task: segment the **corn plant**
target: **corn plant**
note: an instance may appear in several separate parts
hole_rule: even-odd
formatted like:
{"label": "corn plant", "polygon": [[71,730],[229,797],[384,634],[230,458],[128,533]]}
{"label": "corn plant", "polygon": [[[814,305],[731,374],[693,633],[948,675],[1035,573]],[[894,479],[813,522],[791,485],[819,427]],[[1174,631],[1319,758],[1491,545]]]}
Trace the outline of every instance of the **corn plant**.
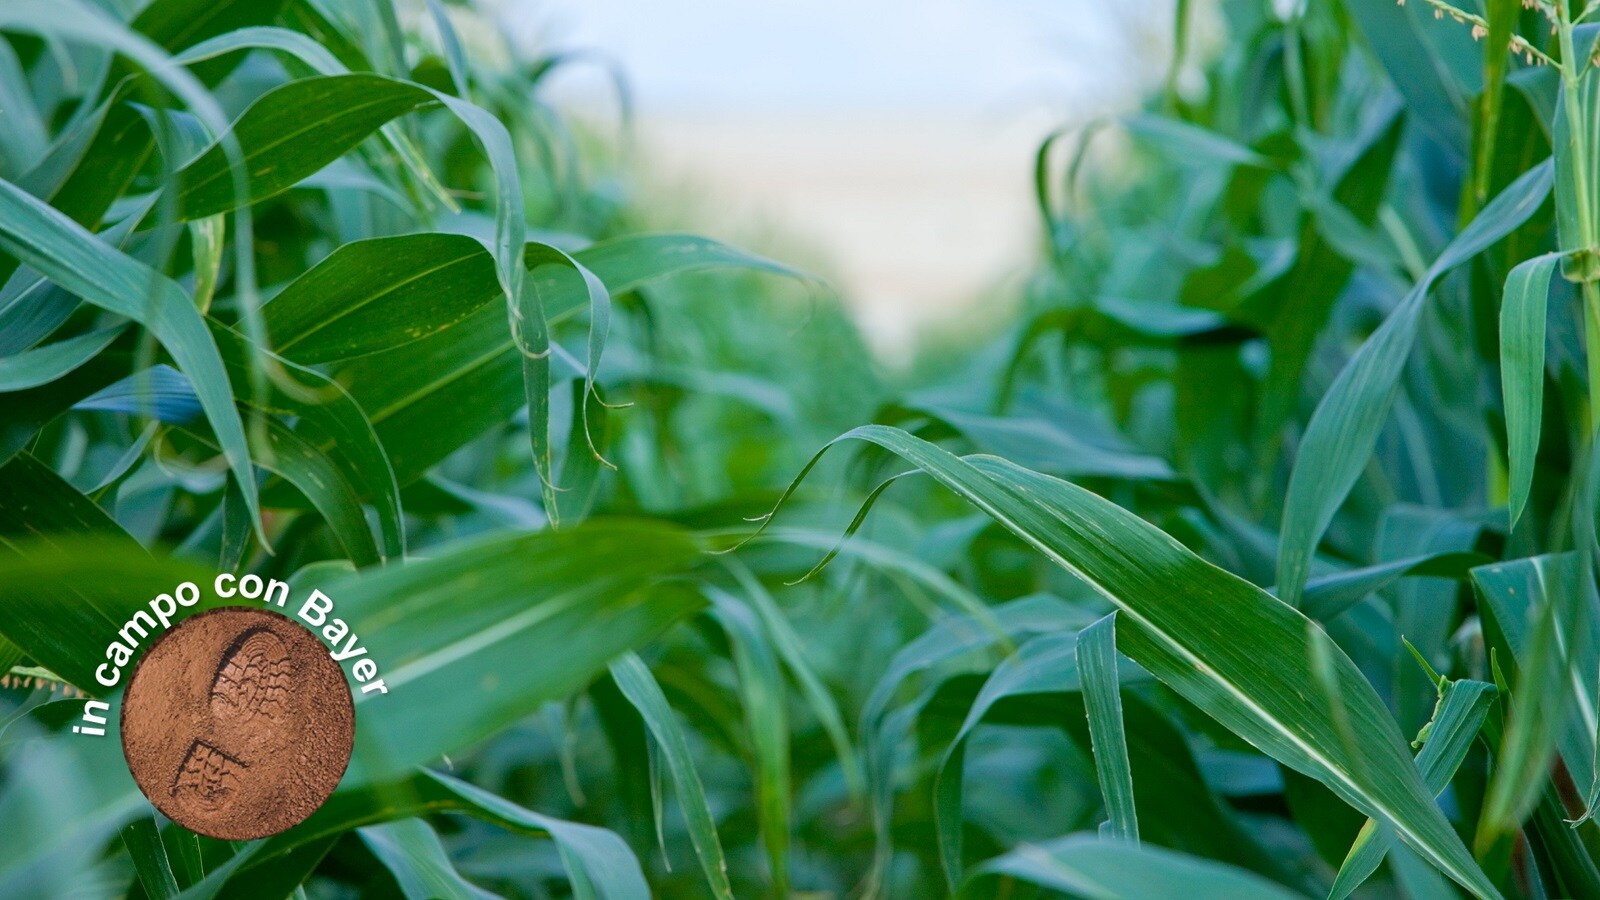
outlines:
{"label": "corn plant", "polygon": [[[1138,113],[1052,134],[1033,161],[1043,242],[1016,324],[991,341],[943,349],[910,379],[883,379],[820,282],[764,255],[658,227],[674,217],[633,200],[625,135],[568,120],[544,98],[551,73],[596,59],[556,47],[532,55],[497,40],[493,14],[470,5],[309,0],[0,0],[0,881],[0,896],[1012,897],[1600,896],[1599,601],[1595,581],[1600,365],[1600,6],[1579,2],[1330,0],[1178,2],[1171,74]],[[270,838],[238,844],[199,836],[157,815],[132,782],[115,739],[73,734],[90,698],[117,707],[123,687],[99,677],[109,633],[163,592],[223,574],[325,591],[383,668],[387,694],[357,694],[355,756],[337,792],[307,821]],[[1190,19],[1215,12],[1229,39],[1197,61]]]}

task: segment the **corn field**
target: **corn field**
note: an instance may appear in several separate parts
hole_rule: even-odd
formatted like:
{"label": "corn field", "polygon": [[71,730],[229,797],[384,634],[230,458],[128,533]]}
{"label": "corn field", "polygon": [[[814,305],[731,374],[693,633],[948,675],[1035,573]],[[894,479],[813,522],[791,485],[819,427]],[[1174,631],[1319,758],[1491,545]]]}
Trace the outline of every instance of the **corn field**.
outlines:
{"label": "corn field", "polygon": [[[923,358],[907,378],[882,375],[828,284],[778,256],[660,227],[632,181],[626,77],[617,81],[621,126],[574,122],[550,96],[551,75],[594,59],[514,47],[471,0],[0,0],[0,868],[0,897],[564,897],[1600,898],[1600,453],[1600,1],[1176,0],[1171,74],[1137,112],[1050,134],[1031,163],[1040,233],[1014,321]],[[321,595],[319,637],[352,676],[354,748],[337,790],[299,825],[255,841],[210,838],[169,819],[133,780],[116,732],[124,692],[148,643],[200,609],[272,602]],[[1223,39],[1207,50],[1189,37],[1201,12],[1218,18]]]}

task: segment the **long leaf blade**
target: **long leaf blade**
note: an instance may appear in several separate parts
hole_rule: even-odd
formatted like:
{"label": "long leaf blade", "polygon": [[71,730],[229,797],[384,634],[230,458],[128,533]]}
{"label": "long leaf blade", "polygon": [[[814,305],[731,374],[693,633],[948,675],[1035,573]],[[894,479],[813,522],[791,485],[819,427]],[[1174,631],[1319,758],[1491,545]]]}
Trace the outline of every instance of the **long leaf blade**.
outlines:
{"label": "long leaf blade", "polygon": [[[839,438],[869,441],[897,454],[966,499],[1051,560],[1087,582],[1125,613],[1123,652],[1248,741],[1285,764],[1318,779],[1359,810],[1392,824],[1438,868],[1482,897],[1499,896],[1434,802],[1413,766],[1395,722],[1353,662],[1331,645],[1324,660],[1338,690],[1319,700],[1307,692],[1318,676],[1311,671],[1311,635],[1319,627],[1297,611],[1248,583],[1199,559],[1163,532],[1083,488],[989,457],[960,458],[897,429],[864,425]],[[1348,722],[1364,739],[1351,745],[1339,723]]]}
{"label": "long leaf blade", "polygon": [[1519,263],[1506,278],[1500,316],[1500,342],[1502,389],[1506,423],[1510,475],[1509,496],[1510,526],[1514,528],[1526,505],[1531,488],[1542,423],[1547,297],[1555,269],[1560,259],[1560,254],[1547,254]]}
{"label": "long leaf blade", "polygon": [[1117,838],[1136,845],[1139,841],[1138,824],[1123,716],[1116,661],[1115,624],[1117,612],[1113,612],[1085,628],[1079,635],[1077,650],[1095,764],[1109,817],[1110,833]]}

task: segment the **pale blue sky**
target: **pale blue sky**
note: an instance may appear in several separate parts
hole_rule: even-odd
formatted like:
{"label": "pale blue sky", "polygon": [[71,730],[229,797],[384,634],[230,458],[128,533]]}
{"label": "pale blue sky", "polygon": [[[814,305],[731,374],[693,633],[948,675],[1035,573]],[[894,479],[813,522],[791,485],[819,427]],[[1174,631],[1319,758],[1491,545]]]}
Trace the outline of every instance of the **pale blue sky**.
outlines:
{"label": "pale blue sky", "polygon": [[501,0],[522,34],[540,34],[545,45],[599,47],[623,64],[645,109],[659,112],[760,110],[887,110],[1003,113],[1044,107],[1070,114],[1122,98],[1134,85],[1135,60],[1167,33],[1170,3],[1157,0],[810,0],[803,2],[719,2],[715,0]]}
{"label": "pale blue sky", "polygon": [[[645,154],[654,183],[680,181],[700,206],[693,228],[739,244],[770,226],[786,238],[773,252],[810,248],[800,255],[839,288],[871,342],[886,360],[904,359],[922,329],[950,322],[1018,292],[1007,286],[1034,252],[1037,236],[1030,177],[1034,151],[1051,129],[1126,110],[1163,75],[1174,0],[490,0],[514,38],[540,50],[583,48],[599,50],[623,68],[635,96]],[[556,101],[569,113],[612,114],[607,85],[594,66],[572,66],[554,83]]]}

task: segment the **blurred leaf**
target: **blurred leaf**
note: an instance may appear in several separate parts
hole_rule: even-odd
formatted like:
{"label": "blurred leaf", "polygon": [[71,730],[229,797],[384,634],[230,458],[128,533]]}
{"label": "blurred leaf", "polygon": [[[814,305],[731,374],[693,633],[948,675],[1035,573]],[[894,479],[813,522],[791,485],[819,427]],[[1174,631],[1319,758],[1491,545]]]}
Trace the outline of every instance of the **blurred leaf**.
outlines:
{"label": "blurred leaf", "polygon": [[1272,351],[1256,434],[1267,448],[1276,448],[1278,433],[1294,411],[1302,392],[1306,365],[1355,269],[1355,264],[1326,236],[1342,223],[1362,228],[1373,225],[1389,183],[1406,118],[1391,96],[1388,103],[1376,104],[1340,158],[1341,164],[1317,175],[1328,182],[1328,195],[1313,203],[1301,227],[1295,263],[1280,277],[1245,301],[1239,314],[1263,321]]}
{"label": "blurred leaf", "polygon": [[[1597,707],[1594,673],[1600,670],[1600,594],[1582,584],[1581,561],[1575,554],[1563,553],[1485,565],[1472,570],[1473,583],[1512,657],[1501,659],[1509,674],[1513,665],[1538,664],[1530,652],[1533,631],[1542,610],[1554,600],[1559,609],[1560,623],[1554,636],[1557,651],[1565,662],[1567,708],[1553,716],[1561,729],[1559,740],[1563,762],[1579,786],[1593,782]],[[1563,594],[1563,586],[1575,586],[1578,590]]]}
{"label": "blurred leaf", "polygon": [[174,425],[187,425],[201,418],[204,411],[188,378],[166,364],[159,364],[148,369],[136,372],[112,383],[71,405],[73,410],[92,410],[148,417],[160,423]]}
{"label": "blurred leaf", "polygon": [[[734,897],[727,875],[727,865],[712,813],[706,799],[703,786],[680,725],[654,677],[636,654],[628,653],[611,664],[610,671],[619,689],[639,713],[666,762],[692,842],[713,895],[719,898]],[[641,765],[645,761],[633,760],[631,765]]]}
{"label": "blurred leaf", "polygon": [[421,819],[407,818],[381,824],[365,826],[357,830],[362,840],[394,877],[405,897],[411,900],[494,898],[500,896],[468,882],[456,870],[434,830]]}
{"label": "blurred leaf", "polygon": [[[459,446],[509,418],[524,401],[518,390],[522,382],[521,360],[507,331],[503,315],[486,305],[455,326],[424,339],[355,360],[341,368],[337,375],[369,414],[402,485],[409,484]],[[687,272],[734,267],[789,274],[789,269],[704,238],[671,235],[619,238],[576,252],[572,257],[604,282],[610,293],[617,296],[659,279]],[[573,318],[588,300],[587,286],[571,269],[546,267],[532,274],[530,293],[544,301],[546,318],[551,325]]]}
{"label": "blurred leaf", "polygon": [[55,900],[64,896],[112,894],[125,888],[131,871],[122,867],[114,881],[104,880],[97,864],[107,847],[117,845],[118,829],[139,815],[150,816],[150,808],[134,784],[114,737],[91,739],[53,732],[64,724],[61,712],[82,713],[82,702],[62,701],[41,705],[8,724],[0,754],[0,819],[8,823],[0,848],[0,896],[22,900]]}
{"label": "blurred leaf", "polygon": [[810,707],[829,737],[853,797],[859,797],[863,787],[859,759],[854,749],[837,703],[808,659],[804,643],[771,595],[746,567],[735,563],[729,565],[748,602],[760,618],[764,635],[798,684]]}
{"label": "blurred leaf", "polygon": [[998,875],[1095,900],[1135,900],[1152,897],[1227,897],[1236,900],[1289,900],[1300,896],[1246,871],[1147,845],[1139,845],[1086,835],[1074,835],[1037,845],[1025,845],[974,869],[968,886]]}
{"label": "blurred leaf", "polygon": [[1483,66],[1485,74],[1485,86],[1478,99],[1473,131],[1472,181],[1475,203],[1481,204],[1487,200],[1495,157],[1506,75],[1510,65],[1510,55],[1505,51],[1518,24],[1520,5],[1514,0],[1490,0],[1485,5],[1485,16],[1488,26],[1483,45]]}
{"label": "blurred leaf", "polygon": [[1133,447],[1101,446],[1086,440],[1081,430],[1065,427],[1041,417],[996,417],[979,415],[936,406],[922,406],[911,411],[931,415],[968,438],[980,449],[1025,465],[1069,477],[1100,477],[1132,480],[1175,481],[1179,478],[1166,461],[1158,457],[1140,453]]}
{"label": "blurred leaf", "polygon": [[789,853],[791,820],[791,783],[790,736],[784,680],[775,655],[767,642],[752,611],[727,593],[709,588],[713,614],[726,633],[736,669],[745,712],[746,729],[754,756],[762,837],[766,847],[774,894],[781,897],[789,894]]}
{"label": "blurred leaf", "polygon": [[133,862],[139,884],[151,900],[166,900],[177,895],[179,889],[155,820],[153,815],[135,819],[122,829],[122,840]]}
{"label": "blurred leaf", "polygon": [[1275,164],[1253,150],[1201,126],[1174,118],[1144,114],[1127,117],[1121,121],[1124,129],[1180,162],[1191,162],[1197,158],[1235,165],[1273,168]]}
{"label": "blurred leaf", "polygon": [[[312,869],[333,840],[350,829],[427,814],[458,811],[520,834],[549,837],[557,843],[576,897],[606,900],[643,900],[650,896],[636,857],[622,840],[606,829],[544,816],[450,776],[421,769],[402,782],[356,789],[344,787],[306,821],[288,831],[248,845],[180,896],[185,900],[203,900],[219,896],[253,896],[252,883],[297,861],[301,880]],[[313,850],[310,860],[298,851]]]}
{"label": "blurred leaf", "polygon": [[1444,551],[1410,557],[1314,577],[1307,582],[1302,609],[1309,618],[1325,622],[1335,619],[1366,597],[1383,590],[1405,577],[1468,579],[1471,568],[1491,562],[1490,558],[1475,552]]}
{"label": "blurred leaf", "polygon": [[1408,110],[1436,141],[1465,158],[1470,136],[1462,114],[1465,109],[1465,91],[1440,62],[1420,30],[1421,26],[1410,10],[1385,0],[1344,0],[1345,7],[1387,72],[1391,81],[1404,96]]}
{"label": "blurred leaf", "polygon": [[1077,658],[1078,633],[1042,635],[1027,642],[997,667],[984,682],[954,738],[946,748],[934,779],[935,819],[940,857],[949,886],[953,892],[963,879],[962,799],[967,739],[995,704],[1006,697],[1023,694],[1074,692],[1081,690],[1081,675]]}
{"label": "blurred leaf", "polygon": [[102,351],[126,330],[125,326],[113,326],[0,358],[0,392],[18,391],[49,383],[78,368]]}
{"label": "blurred leaf", "polygon": [[170,52],[175,52],[205,39],[241,28],[270,22],[285,4],[282,0],[154,0],[142,8],[129,24],[131,29],[143,35]]}
{"label": "blurred leaf", "polygon": [[[113,542],[121,540],[120,548],[138,551],[138,546],[105,511],[48,467],[27,453],[22,453],[0,466],[0,545],[4,550],[0,557],[27,554],[36,542],[72,544],[73,538],[97,536]],[[0,674],[6,673],[23,658],[24,653],[10,627],[0,627]],[[67,586],[74,596],[79,596],[77,586]],[[66,677],[76,685],[89,684]],[[59,674],[64,674],[62,669],[52,669]]]}
{"label": "blurred leaf", "polygon": [[[239,406],[260,413],[251,432],[257,464],[293,485],[323,515],[349,558],[359,566],[403,556],[406,546],[400,496],[387,457],[365,415],[343,387],[319,372],[264,354],[239,333],[210,320],[211,331],[235,385],[247,381],[249,360],[255,355],[267,360],[281,373],[260,396],[239,395]],[[189,380],[163,365],[132,376],[74,405],[79,409],[98,409],[151,415],[163,422],[189,427],[200,411]],[[269,483],[262,499],[267,506],[300,505]],[[363,512],[362,500],[370,497],[377,513],[378,544]],[[195,427],[184,428],[196,438],[214,446],[213,436]]]}
{"label": "blurred leaf", "polygon": [[[45,667],[92,696],[104,696],[116,689],[96,682],[94,669],[106,660],[105,649],[134,610],[146,609],[151,599],[186,580],[207,586],[213,575],[203,568],[151,556],[123,533],[117,537],[65,537],[57,534],[48,539],[12,544],[17,554],[0,556],[0,633]],[[210,591],[203,589],[199,609],[222,604],[205,600]]]}
{"label": "blurred leaf", "polygon": [[24,451],[0,466],[0,544],[18,553],[31,546],[30,542],[71,543],[72,538],[99,535],[109,539],[122,538],[130,548],[137,546],[109,514],[41,461]]}
{"label": "blurred leaf", "polygon": [[460,40],[446,10],[438,0],[428,0],[428,10],[438,32],[451,77],[451,81],[457,95],[466,97],[468,89],[468,67]]}

